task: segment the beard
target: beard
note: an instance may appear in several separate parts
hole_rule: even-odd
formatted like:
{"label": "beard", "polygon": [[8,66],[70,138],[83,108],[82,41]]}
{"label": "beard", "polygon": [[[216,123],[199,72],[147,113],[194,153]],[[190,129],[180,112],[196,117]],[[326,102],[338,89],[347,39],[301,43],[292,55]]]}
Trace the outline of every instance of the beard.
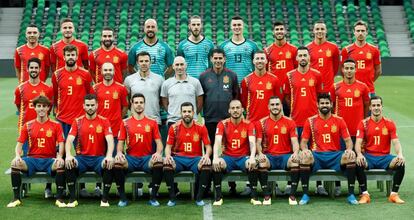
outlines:
{"label": "beard", "polygon": [[191,117],[183,117],[183,120],[186,124],[190,124],[192,122],[193,118]]}
{"label": "beard", "polygon": [[88,116],[93,116],[96,112],[96,110],[87,110],[86,112]]}
{"label": "beard", "polygon": [[298,64],[302,67],[306,67],[308,64],[308,62],[307,62],[303,61],[305,62],[301,62]]}
{"label": "beard", "polygon": [[69,67],[74,67],[76,63],[73,59],[70,59],[66,61],[66,65]]}
{"label": "beard", "polygon": [[146,37],[149,38],[154,38],[155,37],[155,33],[152,31],[150,31],[146,33]]}
{"label": "beard", "polygon": [[112,40],[103,40],[102,43],[104,46],[108,48],[112,46],[114,41]]}
{"label": "beard", "polygon": [[38,77],[39,75],[39,73],[37,72],[32,71],[32,73],[31,71],[29,75],[31,79],[34,79]]}
{"label": "beard", "polygon": [[323,107],[318,110],[322,113],[320,114],[322,114],[326,116],[331,110],[331,108],[329,107]]}
{"label": "beard", "polygon": [[280,114],[281,112],[281,110],[277,109],[273,109],[275,110],[271,110],[270,113],[274,116],[276,116]]}

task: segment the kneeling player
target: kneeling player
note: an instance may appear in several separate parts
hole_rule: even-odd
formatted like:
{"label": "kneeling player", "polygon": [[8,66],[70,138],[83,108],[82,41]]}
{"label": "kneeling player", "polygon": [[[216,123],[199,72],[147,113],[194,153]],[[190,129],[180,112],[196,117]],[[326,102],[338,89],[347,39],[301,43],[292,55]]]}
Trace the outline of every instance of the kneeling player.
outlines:
{"label": "kneeling player", "polygon": [[[113,159],[112,154],[114,147],[114,142],[109,120],[101,116],[97,115],[97,102],[96,95],[90,94],[85,95],[83,107],[86,113],[85,115],[75,119],[71,126],[71,129],[67,138],[65,147],[66,153],[66,157],[65,161],[66,167],[66,177],[70,195],[70,200],[66,207],[72,208],[78,205],[75,195],[75,185],[77,176],[88,171],[93,171],[103,176],[103,185],[104,183],[103,193],[100,206],[105,207],[109,206],[108,199],[108,195],[112,182],[112,173]],[[77,138],[76,155],[75,157],[72,156],[71,151],[75,138]]]}
{"label": "kneeling player", "polygon": [[[391,202],[399,204],[406,203],[398,196],[398,191],[403,179],[405,171],[405,160],[402,153],[401,145],[398,138],[394,121],[383,116],[383,105],[382,98],[378,96],[373,96],[370,100],[370,104],[371,116],[363,120],[359,123],[355,148],[357,155],[357,176],[360,183],[362,194],[359,203],[364,204],[370,202],[370,197],[367,190],[367,183],[366,176],[364,172],[364,168],[371,169],[389,169],[394,170],[393,185],[391,193],[388,199]],[[390,154],[391,144],[395,147],[396,156]],[[364,155],[362,152],[362,148],[365,150]]]}
{"label": "kneeling player", "polygon": [[[353,145],[348,130],[344,121],[342,118],[331,114],[332,104],[329,94],[323,93],[318,95],[318,108],[319,114],[308,118],[305,123],[301,143],[301,147],[306,153],[308,140],[312,137],[311,147],[313,154],[314,161],[313,166],[313,173],[321,169],[332,169],[340,173],[345,167],[348,180],[348,191],[349,195],[347,199],[350,204],[356,205],[358,202],[354,196],[355,170],[356,165],[355,162],[356,154],[352,151]],[[303,205],[308,203],[310,199],[308,195],[307,188],[309,180],[310,169],[306,169],[304,165],[304,170],[301,166],[302,184],[304,188],[304,194],[299,204]],[[340,138],[344,140],[346,144],[346,150],[341,152]]]}
{"label": "kneeling player", "polygon": [[[248,177],[251,189],[251,203],[254,205],[260,205],[262,204],[258,199],[256,190],[257,186],[258,173],[256,161],[255,157],[256,153],[256,146],[255,129],[254,124],[244,119],[243,118],[243,110],[241,102],[238,100],[232,100],[229,105],[229,110],[230,118],[223,120],[218,123],[215,138],[213,164],[214,168],[213,179],[216,195],[215,201],[212,205],[222,205],[223,202],[221,190],[221,184],[223,176],[223,171],[228,173],[234,170],[240,170],[244,172],[248,172]],[[270,205],[270,193],[266,183],[261,183],[264,190],[266,204]],[[219,158],[219,148],[223,146],[224,154],[223,158]]]}
{"label": "kneeling player", "polygon": [[[296,130],[296,125],[293,120],[283,115],[281,100],[276,96],[274,96],[269,99],[268,107],[271,114],[267,117],[261,119],[257,125],[257,146],[259,165],[259,180],[262,186],[267,185],[268,177],[268,169],[275,170],[277,169],[282,170],[290,170],[292,184],[289,199],[289,205],[298,205],[295,196],[299,179],[299,157],[298,159],[299,145]],[[265,204],[267,199],[270,204],[270,197],[262,202]]]}
{"label": "kneeling player", "polygon": [[[202,199],[207,185],[210,178],[211,166],[210,156],[212,151],[206,127],[197,123],[193,120],[194,112],[194,106],[189,102],[185,102],[181,104],[181,119],[169,128],[167,142],[165,150],[164,171],[165,179],[169,193],[169,200],[167,204],[169,206],[176,206],[175,198],[176,196],[174,186],[174,173],[178,173],[182,171],[191,171],[195,174],[199,174],[200,182],[196,200],[196,204],[201,207],[205,204]],[[205,153],[203,156],[202,144],[204,143]]]}
{"label": "kneeling player", "polygon": [[[158,125],[156,121],[147,117],[144,113],[145,105],[145,98],[143,94],[137,93],[132,96],[131,101],[131,108],[132,116],[124,120],[121,125],[118,140],[117,153],[115,159],[114,173],[117,186],[120,195],[120,199],[118,206],[122,207],[127,205],[127,200],[125,194],[125,169],[129,172],[138,171],[143,171],[147,173],[152,173],[152,189],[149,204],[153,206],[158,206],[161,204],[155,199],[162,179],[162,171],[163,167],[162,154],[163,147],[158,128]],[[155,140],[157,150],[153,155],[152,141]],[[127,156],[123,154],[125,140],[127,144]]]}
{"label": "kneeling player", "polygon": [[[43,96],[39,96],[33,100],[33,105],[37,115],[36,119],[27,122],[23,127],[16,146],[16,156],[11,163],[11,178],[14,195],[14,200],[7,205],[7,207],[15,207],[22,204],[20,196],[21,177],[20,171],[24,172],[28,177],[36,173],[34,172],[46,172],[50,175],[56,174],[57,195],[55,204],[59,207],[64,207],[67,205],[61,200],[65,182],[64,172],[64,162],[62,158],[64,151],[64,140],[62,128],[59,123],[48,118],[48,113],[51,103],[47,97]],[[29,144],[29,151],[28,156],[21,158],[22,150],[23,145],[27,140]],[[58,155],[56,157],[56,143],[58,143],[59,149]]]}

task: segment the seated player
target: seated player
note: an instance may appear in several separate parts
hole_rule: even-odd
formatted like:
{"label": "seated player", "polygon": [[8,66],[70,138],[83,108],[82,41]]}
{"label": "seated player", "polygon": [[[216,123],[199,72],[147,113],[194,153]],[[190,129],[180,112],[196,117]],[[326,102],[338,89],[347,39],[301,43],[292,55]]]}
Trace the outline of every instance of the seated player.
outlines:
{"label": "seated player", "polygon": [[[217,126],[214,146],[213,167],[213,181],[216,193],[215,201],[212,205],[219,206],[223,204],[221,185],[224,172],[228,173],[234,170],[240,170],[248,174],[251,190],[251,203],[254,205],[260,205],[263,203],[258,200],[257,191],[257,187],[258,173],[256,159],[256,147],[255,128],[254,124],[243,118],[243,110],[241,102],[238,100],[232,100],[229,105],[229,111],[230,117],[219,122]],[[267,186],[267,180],[266,183],[261,183],[264,190],[265,198],[265,205],[271,205],[270,192]],[[219,150],[223,145],[223,156],[219,158]]]}
{"label": "seated player", "polygon": [[[158,127],[157,121],[148,117],[144,114],[145,106],[145,98],[143,94],[137,93],[132,96],[131,101],[131,110],[132,116],[122,121],[118,138],[117,153],[115,157],[114,175],[120,197],[121,198],[117,206],[123,207],[127,205],[127,200],[125,194],[125,172],[142,171],[152,174],[152,189],[149,204],[152,206],[158,206],[161,204],[155,199],[162,179],[162,172],[163,166],[162,153],[163,147]],[[153,154],[153,140],[155,140],[157,150]],[[126,150],[127,155],[124,155],[124,145],[125,141],[127,145]]]}
{"label": "seated player", "polygon": [[[34,172],[46,172],[50,175],[55,176],[57,188],[56,206],[60,207],[64,207],[67,205],[61,200],[65,182],[64,169],[64,161],[62,157],[64,153],[64,139],[61,125],[56,121],[49,119],[48,114],[51,104],[50,100],[46,97],[41,95],[34,99],[32,103],[36,112],[36,119],[26,122],[23,127],[17,142],[16,148],[15,149],[16,155],[11,164],[11,179],[14,195],[14,200],[7,205],[7,207],[15,207],[22,204],[20,196],[21,178],[21,172],[24,172],[28,177],[36,173]],[[21,157],[22,153],[22,145],[27,141],[29,145],[29,151],[27,156]],[[56,143],[58,143],[59,150],[56,156]]]}
{"label": "seated player", "polygon": [[[365,204],[370,202],[370,196],[367,190],[367,180],[363,169],[390,169],[394,171],[392,190],[388,199],[391,203],[401,204],[406,203],[398,196],[398,191],[403,179],[405,172],[405,160],[402,152],[402,148],[396,132],[396,126],[394,121],[383,116],[383,105],[382,98],[378,96],[374,96],[370,98],[370,106],[371,116],[363,120],[359,123],[355,148],[357,155],[357,175],[360,185],[362,193],[361,198],[359,201],[360,204]],[[391,145],[393,145],[397,156],[390,154]]]}
{"label": "seated player", "polygon": [[[183,102],[180,107],[181,113],[181,119],[169,128],[167,142],[165,150],[164,169],[163,167],[166,184],[169,194],[168,206],[176,206],[175,198],[176,196],[174,185],[174,173],[178,173],[182,171],[191,171],[195,174],[199,174],[199,178],[200,182],[196,199],[196,205],[201,206],[206,205],[202,199],[209,180],[210,179],[211,165],[210,155],[212,150],[208,136],[207,128],[203,125],[199,124],[193,120],[194,114],[194,107],[192,103],[188,102]],[[205,152],[203,156],[203,148],[202,144],[204,144]]]}
{"label": "seated player", "polygon": [[[291,188],[289,196],[289,205],[298,205],[295,196],[299,179],[299,157],[298,159],[299,145],[297,135],[295,122],[291,119],[283,115],[282,106],[283,106],[281,100],[276,96],[272,96],[269,100],[268,107],[270,115],[260,120],[257,126],[257,148],[259,164],[259,180],[262,186],[268,182],[268,170],[289,170],[291,175]],[[270,194],[268,199],[270,202]]]}
{"label": "seated player", "polygon": [[[317,98],[317,105],[319,114],[308,118],[305,122],[301,142],[301,148],[304,152],[303,153],[302,158],[308,162],[311,155],[308,151],[308,140],[312,140],[311,145],[312,155],[314,159],[313,168],[313,173],[321,169],[332,169],[338,172],[345,171],[348,181],[348,194],[347,201],[353,205],[359,204],[354,195],[356,156],[353,150],[352,140],[351,139],[346,124],[342,118],[332,114],[332,102],[329,94],[325,93],[320,93]],[[304,205],[308,203],[310,199],[308,195],[308,186],[310,171],[309,163],[307,164],[303,163],[303,165],[300,165],[302,185],[304,194],[299,203],[300,205]],[[345,141],[346,147],[345,151],[341,151],[340,141],[341,137]]]}
{"label": "seated player", "polygon": [[[98,107],[96,95],[92,94],[87,94],[84,98],[84,102],[83,107],[86,115],[76,118],[73,122],[65,144],[66,156],[65,162],[66,168],[66,178],[68,187],[70,194],[70,200],[66,207],[75,208],[78,204],[75,193],[75,185],[77,177],[78,176],[88,171],[93,171],[102,176],[104,186],[100,207],[109,207],[108,199],[108,195],[112,182],[112,175],[113,159],[112,155],[114,147],[114,142],[109,120],[97,114],[97,109]],[[73,149],[73,142],[77,137],[76,156],[72,156],[71,149]]]}

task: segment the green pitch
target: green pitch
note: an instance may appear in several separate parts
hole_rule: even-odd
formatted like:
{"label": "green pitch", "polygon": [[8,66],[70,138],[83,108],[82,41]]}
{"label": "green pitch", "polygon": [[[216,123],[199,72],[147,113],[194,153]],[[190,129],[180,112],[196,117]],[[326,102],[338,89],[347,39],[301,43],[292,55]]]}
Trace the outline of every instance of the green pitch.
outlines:
{"label": "green pitch", "polygon": [[[400,197],[407,202],[403,205],[397,205],[387,202],[384,192],[379,192],[374,182],[368,183],[372,201],[369,205],[350,206],[346,202],[346,189],[345,182],[342,182],[343,196],[333,199],[311,195],[311,201],[310,205],[292,207],[287,204],[287,197],[272,198],[273,205],[269,207],[254,207],[250,205],[247,198],[229,198],[224,195],[224,205],[220,207],[212,207],[212,213],[214,219],[306,219],[370,219],[377,218],[414,219],[414,192],[412,188],[414,181],[414,175],[412,169],[414,162],[411,158],[414,156],[413,141],[410,140],[414,126],[413,93],[414,77],[381,77],[376,85],[378,94],[384,98],[385,115],[395,120],[397,124],[398,133],[403,148],[403,152],[407,162],[407,171],[400,192]],[[138,201],[131,202],[127,208],[119,208],[115,205],[119,199],[115,197],[115,184],[112,189],[111,208],[100,208],[98,199],[79,199],[80,205],[74,209],[60,209],[53,206],[54,199],[43,199],[43,185],[33,185],[28,198],[23,198],[23,206],[12,209],[5,208],[12,196],[10,177],[4,174],[14,156],[15,141],[17,137],[17,117],[15,113],[16,109],[13,103],[13,95],[16,79],[0,78],[0,182],[0,216],[4,219],[44,219],[52,217],[56,219],[185,219],[202,219],[204,214],[211,214],[203,212],[203,208],[196,207],[189,197],[187,184],[180,184],[180,188],[185,194],[179,197],[177,206],[173,208],[166,207],[167,197],[165,187],[161,191],[161,207],[157,208],[150,207],[146,203],[148,198],[139,198]],[[244,187],[244,183],[238,183],[239,192]],[[126,185],[127,191],[130,193],[130,185]],[[90,184],[87,188],[92,189],[94,185]],[[313,188],[315,183],[310,183]]]}

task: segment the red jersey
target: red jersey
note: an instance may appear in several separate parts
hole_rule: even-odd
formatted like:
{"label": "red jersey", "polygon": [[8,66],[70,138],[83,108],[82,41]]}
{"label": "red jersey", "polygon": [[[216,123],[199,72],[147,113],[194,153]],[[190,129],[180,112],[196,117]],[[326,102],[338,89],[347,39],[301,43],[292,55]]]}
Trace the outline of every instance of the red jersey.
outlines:
{"label": "red jersey", "polygon": [[22,144],[28,141],[29,147],[28,156],[36,158],[55,158],[56,154],[57,144],[63,142],[64,142],[63,131],[61,125],[57,122],[50,119],[43,123],[39,123],[35,118],[34,120],[28,121],[23,127],[19,137],[17,141]]}
{"label": "red jersey", "polygon": [[51,102],[53,99],[53,92],[52,88],[43,82],[36,85],[32,85],[29,81],[27,81],[16,87],[15,91],[15,95],[14,102],[20,113],[19,115],[18,128],[19,132],[25,123],[36,118],[37,114],[34,108],[32,101],[33,100],[40,95],[45,95]]}
{"label": "red jersey", "polygon": [[44,46],[39,44],[33,48],[31,48],[26,44],[19,47],[15,50],[14,56],[14,60],[15,68],[20,70],[20,83],[24,82],[29,80],[29,74],[27,68],[28,60],[35,57],[41,60],[41,64],[39,76],[40,80],[44,82],[47,78],[49,74],[50,68],[50,52],[48,48]]}
{"label": "red jersey", "polygon": [[101,47],[95,50],[89,54],[89,69],[93,77],[94,83],[102,82],[103,78],[101,68],[103,64],[108,62],[114,64],[114,79],[116,82],[123,83],[123,75],[122,70],[125,70],[127,67],[127,63],[128,57],[126,53],[119,48],[115,47],[110,50],[106,50]]}
{"label": "red jersey", "polygon": [[68,43],[68,44],[61,40],[58,41],[53,44],[50,49],[50,59],[51,65],[54,65],[56,69],[51,71],[55,71],[61,68],[65,67],[65,62],[63,54],[63,51],[64,47],[70,44],[75,46],[78,50],[78,58],[77,62],[76,62],[79,67],[83,67],[83,63],[84,61],[88,62],[88,46],[83,42],[77,39],[75,39]]}
{"label": "red jersey", "polygon": [[268,70],[273,74],[278,77],[281,83],[286,83],[286,74],[297,67],[296,54],[297,56],[297,47],[287,42],[283,46],[279,46],[274,43],[265,49],[265,52],[267,56],[268,64]]}
{"label": "red jersey", "polygon": [[356,136],[357,127],[359,122],[364,119],[364,103],[369,102],[369,90],[365,83],[356,80],[353,84],[347,84],[342,81],[337,83],[332,86],[330,91],[331,97],[334,103],[335,114],[343,118],[347,125],[349,132],[351,136]]}
{"label": "red jersey", "polygon": [[205,145],[210,145],[210,141],[209,139],[207,130],[205,126],[198,123],[194,121],[192,126],[190,128],[186,128],[181,120],[174,124],[169,128],[167,142],[168,145],[172,145],[172,154],[175,156],[181,156],[194,157],[203,155],[202,150],[202,143]]}
{"label": "red jersey", "polygon": [[329,92],[329,90],[334,83],[334,78],[338,71],[339,65],[339,50],[336,44],[331,42],[327,41],[319,45],[313,41],[307,45],[310,55],[311,67],[318,70],[322,76],[322,81],[323,85],[322,92]]}
{"label": "red jersey", "polygon": [[56,108],[56,118],[61,121],[67,124],[71,124],[75,118],[80,116],[84,113],[83,106],[84,100],[84,96],[92,91],[91,86],[92,79],[88,71],[80,67],[71,72],[65,69],[67,68],[62,68],[58,70],[53,74],[52,79],[52,85],[53,89]]}
{"label": "red jersey", "polygon": [[83,115],[73,121],[69,135],[72,135],[78,138],[77,140],[76,153],[77,155],[94,156],[105,156],[107,149],[106,135],[112,135],[112,131],[110,125],[109,120],[99,115],[98,115],[93,119],[87,119],[85,115]]}
{"label": "red jersey", "polygon": [[254,123],[252,123],[247,120],[242,119],[242,121],[237,125],[231,122],[230,118],[223,120],[218,123],[216,131],[216,135],[222,135],[222,144],[223,148],[222,151],[224,155],[235,157],[248,156],[250,155],[250,151],[249,136],[255,136],[256,134]]}
{"label": "red jersey", "polygon": [[278,96],[282,100],[282,91],[281,85],[278,78],[272,74],[266,72],[263,76],[259,76],[253,72],[244,78],[241,83],[241,101],[247,112],[247,119],[254,122],[259,120],[269,114],[269,111],[267,106],[269,100],[271,96]]}
{"label": "red jersey", "polygon": [[257,138],[262,140],[262,152],[266,154],[276,155],[280,155],[292,153],[292,147],[291,138],[297,137],[296,126],[295,122],[291,119],[283,115],[277,122],[268,116],[260,120],[257,124]]}
{"label": "red jersey", "polygon": [[377,156],[382,156],[390,154],[391,140],[399,138],[396,132],[396,126],[394,122],[390,119],[384,117],[378,122],[376,122],[369,117],[361,121],[358,126],[357,134],[357,138],[363,139],[363,150],[367,153]]}
{"label": "red jersey", "polygon": [[347,59],[351,58],[356,61],[356,74],[355,72],[356,79],[366,84],[370,90],[371,94],[375,92],[374,84],[375,66],[381,64],[380,52],[377,47],[368,43],[361,47],[359,47],[354,43],[342,49],[341,56],[342,54],[342,63]]}
{"label": "red jersey", "polygon": [[153,152],[152,141],[161,138],[158,127],[157,121],[149,118],[145,116],[143,119],[139,120],[133,117],[130,117],[124,120],[121,124],[120,131],[118,136],[118,140],[126,141],[126,150],[127,154],[132,156],[139,157],[151,155]]}
{"label": "red jersey", "polygon": [[94,92],[96,93],[98,102],[98,114],[109,119],[111,124],[111,125],[115,138],[118,134],[119,130],[122,120],[122,107],[128,107],[128,94],[127,90],[125,86],[117,82],[113,82],[110,86],[107,86],[103,83],[99,83],[94,85]]}
{"label": "red jersey", "polygon": [[322,119],[318,114],[307,119],[304,125],[302,136],[302,138],[307,139],[311,141],[311,151],[322,152],[337,151],[341,150],[340,139],[346,139],[350,137],[345,121],[342,118],[335,115],[331,115],[331,117],[327,119]]}
{"label": "red jersey", "polygon": [[284,92],[286,95],[290,95],[290,99],[291,103],[290,105],[291,113],[290,117],[293,119],[298,127],[303,127],[305,120],[309,117],[314,115],[318,113],[317,106],[317,94],[321,92],[322,87],[321,78],[321,74],[317,70],[310,68],[307,72],[303,74],[296,70],[293,70],[287,74],[288,78]]}

